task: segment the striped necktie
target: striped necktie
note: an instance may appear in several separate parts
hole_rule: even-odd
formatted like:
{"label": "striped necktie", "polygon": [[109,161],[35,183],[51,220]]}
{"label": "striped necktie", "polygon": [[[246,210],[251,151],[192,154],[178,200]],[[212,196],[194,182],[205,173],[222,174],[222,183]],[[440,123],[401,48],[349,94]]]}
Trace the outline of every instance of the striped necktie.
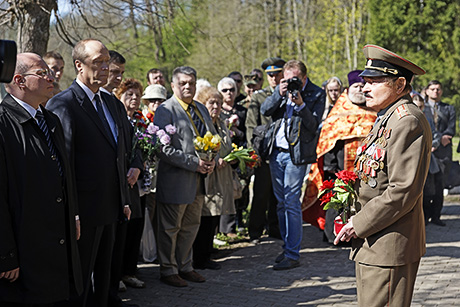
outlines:
{"label": "striped necktie", "polygon": [[196,113],[195,110],[195,108],[191,103],[188,108],[194,125],[195,125],[196,128],[201,137],[202,137],[205,135],[206,131],[205,125],[204,124],[200,118]]}
{"label": "striped necktie", "polygon": [[40,110],[37,110],[35,117],[38,123],[38,125],[42,132],[44,133],[48,148],[49,148],[51,154],[51,158],[57,162],[59,170],[59,172],[61,176],[63,175],[62,168],[53,143],[48,127],[43,114]]}

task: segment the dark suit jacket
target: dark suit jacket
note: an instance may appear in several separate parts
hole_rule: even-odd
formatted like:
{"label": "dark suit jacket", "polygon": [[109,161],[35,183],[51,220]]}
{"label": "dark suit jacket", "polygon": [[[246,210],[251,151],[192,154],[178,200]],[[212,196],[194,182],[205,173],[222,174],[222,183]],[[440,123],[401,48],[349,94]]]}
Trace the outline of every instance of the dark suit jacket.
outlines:
{"label": "dark suit jacket", "polygon": [[70,269],[78,292],[82,291],[80,261],[77,248],[75,218],[77,207],[74,180],[66,153],[63,131],[57,116],[43,109],[43,113],[64,175],[60,176],[58,166],[47,145],[45,136],[29,113],[8,94],[0,105],[0,273],[20,267],[19,279],[12,283],[5,279],[0,279],[0,301],[6,301],[22,303],[51,303],[69,298]]}
{"label": "dark suit jacket", "polygon": [[101,95],[108,108],[117,127],[117,146],[113,147],[110,137],[104,128],[95,108],[82,88],[74,81],[70,87],[52,98],[47,104],[47,108],[58,115],[63,125],[67,152],[69,156],[71,165],[75,172],[81,221],[82,225],[99,226],[113,223],[122,217],[123,206],[130,203],[128,188],[126,177],[130,157],[127,151],[127,142],[131,142],[128,132],[132,127],[127,127],[126,114],[124,106],[112,96],[102,92]]}
{"label": "dark suit jacket", "polygon": [[[441,136],[446,135],[454,136],[456,128],[456,115],[455,108],[452,106],[443,102],[439,102],[437,111],[438,117],[436,129]],[[434,153],[436,157],[442,160],[446,160],[444,163],[450,164],[447,162],[452,160],[452,143],[450,143],[446,146],[440,145]],[[428,118],[428,114],[432,114],[431,107],[426,103],[424,112]]]}

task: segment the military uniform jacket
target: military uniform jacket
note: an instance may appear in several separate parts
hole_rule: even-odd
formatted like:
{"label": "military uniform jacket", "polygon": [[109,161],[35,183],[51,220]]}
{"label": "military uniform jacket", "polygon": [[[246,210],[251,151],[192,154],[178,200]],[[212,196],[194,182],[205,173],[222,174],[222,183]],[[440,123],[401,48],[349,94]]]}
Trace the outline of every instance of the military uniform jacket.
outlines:
{"label": "military uniform jacket", "polygon": [[273,89],[269,86],[265,88],[254,93],[251,98],[251,101],[248,108],[245,125],[246,127],[246,134],[248,145],[249,147],[252,143],[251,141],[253,137],[253,131],[256,126],[265,125],[271,123],[271,118],[266,116],[262,115],[260,109],[262,104],[266,99],[268,97],[272,95]]}
{"label": "military uniform jacket", "polygon": [[350,259],[366,264],[384,266],[400,266],[418,261],[426,251],[425,242],[425,230],[422,206],[423,202],[423,189],[429,166],[432,137],[429,125],[423,113],[405,96],[388,108],[358,149],[355,164],[355,169],[360,179],[357,183],[359,196],[358,207],[358,212],[353,218],[353,226],[359,238],[353,240]]}

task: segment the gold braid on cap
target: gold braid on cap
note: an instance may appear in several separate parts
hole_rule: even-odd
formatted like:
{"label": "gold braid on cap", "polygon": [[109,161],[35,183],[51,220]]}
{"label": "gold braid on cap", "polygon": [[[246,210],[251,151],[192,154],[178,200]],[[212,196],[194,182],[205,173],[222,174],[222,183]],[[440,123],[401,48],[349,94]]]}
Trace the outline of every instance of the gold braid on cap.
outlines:
{"label": "gold braid on cap", "polygon": [[400,72],[396,69],[393,69],[385,67],[384,68],[371,66],[367,65],[366,64],[365,69],[370,69],[377,70],[381,71],[385,73],[389,73],[395,75],[396,75]]}

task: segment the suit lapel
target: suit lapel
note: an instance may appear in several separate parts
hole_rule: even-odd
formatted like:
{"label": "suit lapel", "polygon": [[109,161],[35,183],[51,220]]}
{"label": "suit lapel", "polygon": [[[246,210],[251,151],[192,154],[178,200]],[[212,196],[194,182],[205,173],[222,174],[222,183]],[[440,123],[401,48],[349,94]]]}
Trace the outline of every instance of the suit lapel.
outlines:
{"label": "suit lapel", "polygon": [[73,90],[77,97],[79,103],[83,110],[87,113],[90,118],[96,125],[100,131],[111,145],[112,145],[113,148],[113,142],[110,138],[114,139],[111,135],[110,137],[104,127],[102,122],[94,106],[82,88],[74,81],[74,82],[71,87],[73,87]]}

